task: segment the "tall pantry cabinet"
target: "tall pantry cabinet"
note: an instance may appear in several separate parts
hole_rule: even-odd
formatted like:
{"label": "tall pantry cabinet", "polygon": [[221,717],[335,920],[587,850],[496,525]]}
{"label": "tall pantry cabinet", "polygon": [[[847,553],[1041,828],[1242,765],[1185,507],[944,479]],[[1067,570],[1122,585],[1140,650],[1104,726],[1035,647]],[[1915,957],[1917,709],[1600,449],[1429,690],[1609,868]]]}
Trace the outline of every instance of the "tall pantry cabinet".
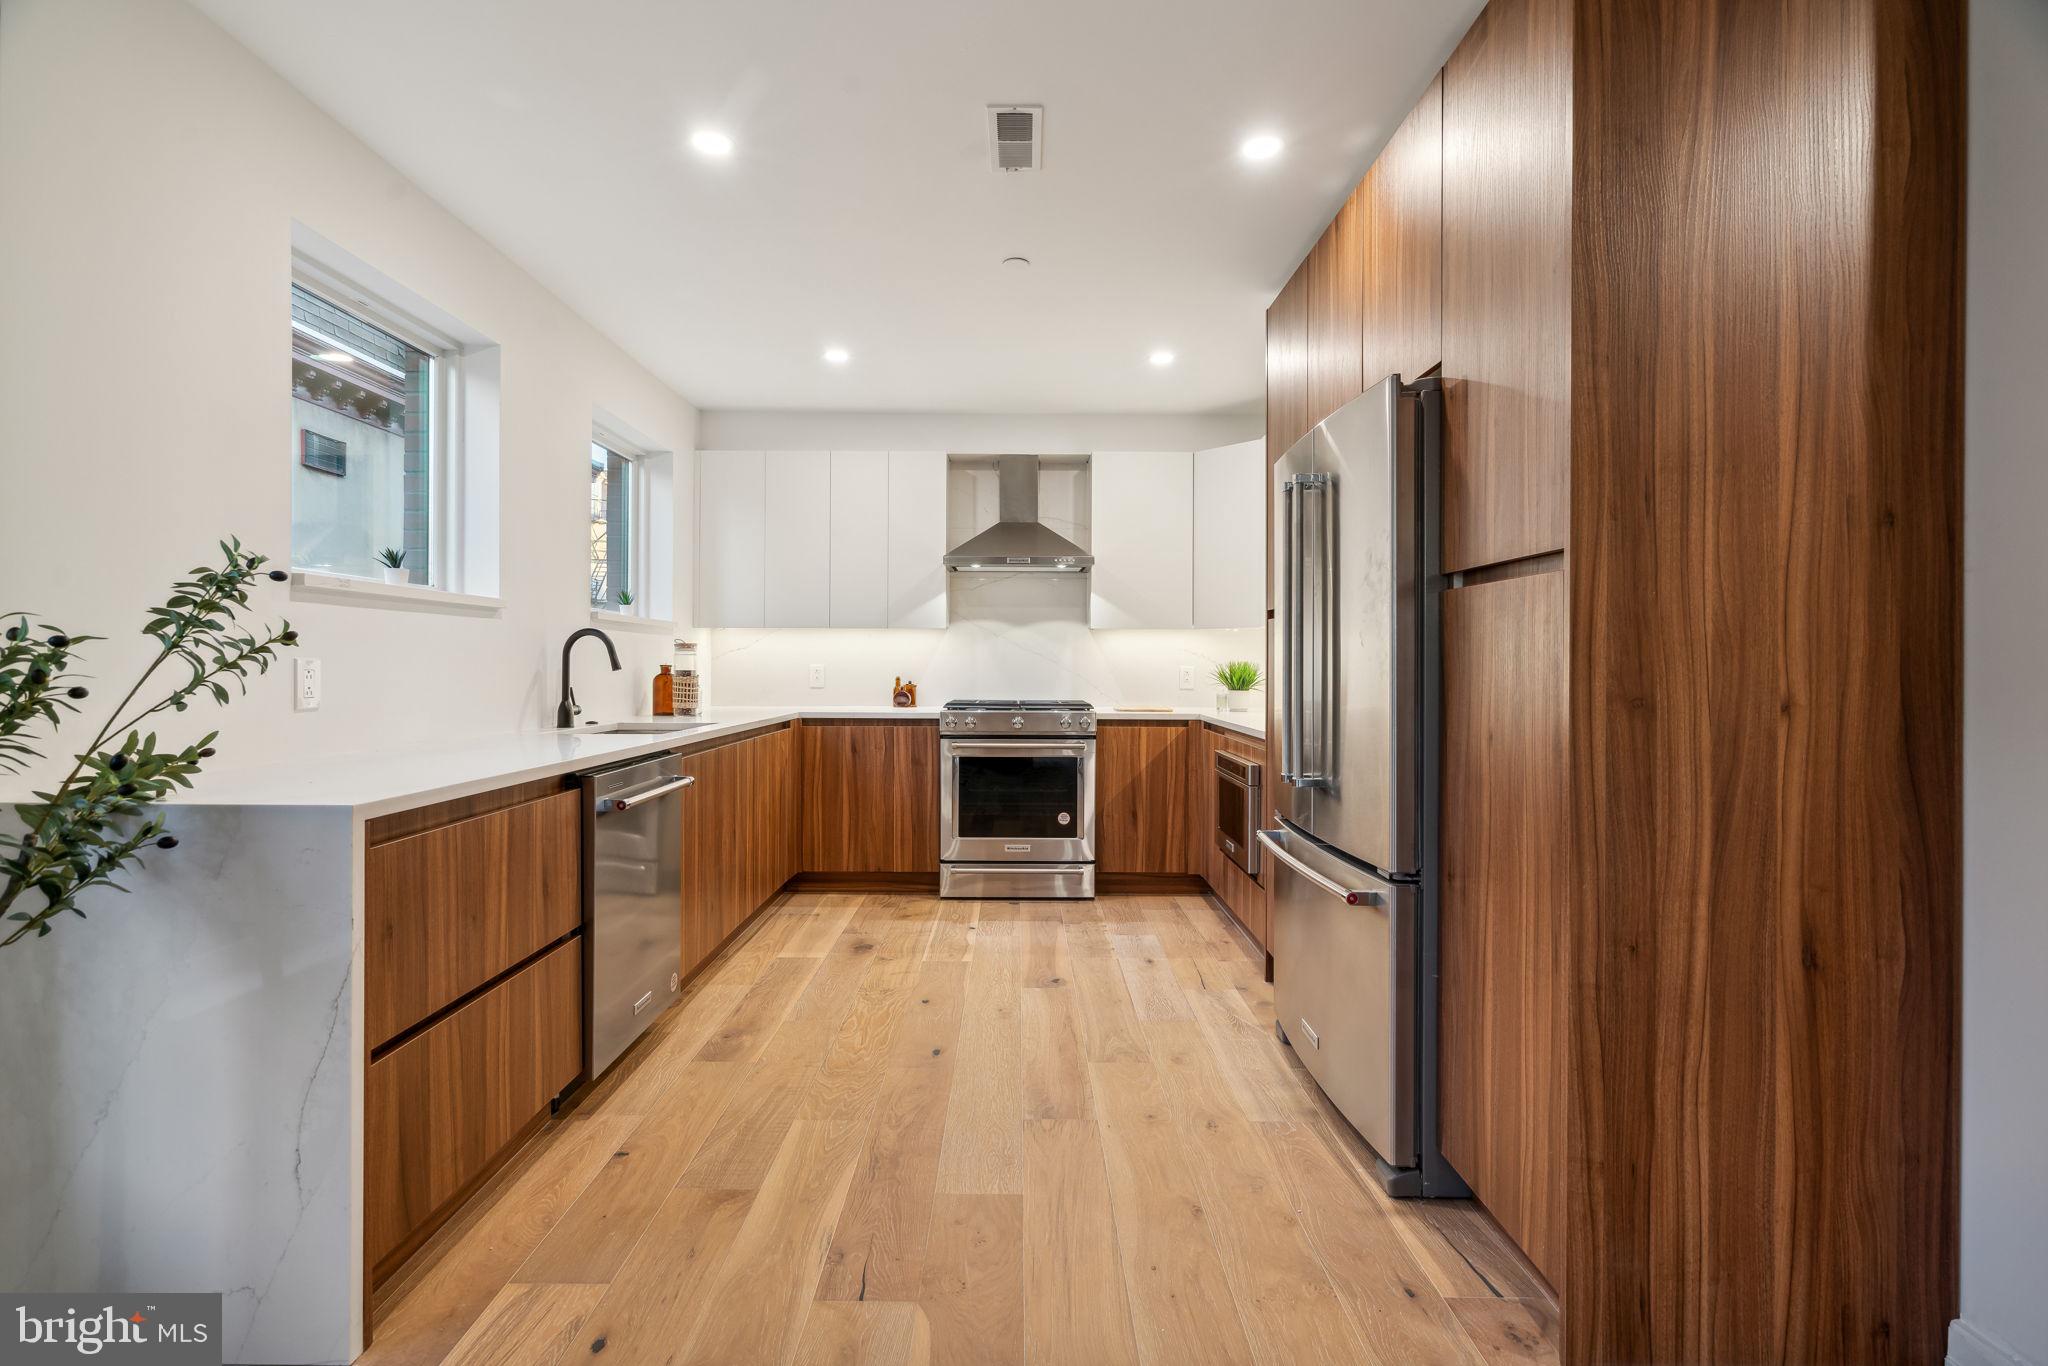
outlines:
{"label": "tall pantry cabinet", "polygon": [[1962,17],[1936,0],[1492,0],[1267,313],[1267,433],[1273,458],[1362,386],[1439,369],[1446,386],[1441,1133],[1445,1154],[1559,1293],[1567,1362],[1938,1361],[1957,1300],[1956,1016],[1959,932],[1960,241]]}

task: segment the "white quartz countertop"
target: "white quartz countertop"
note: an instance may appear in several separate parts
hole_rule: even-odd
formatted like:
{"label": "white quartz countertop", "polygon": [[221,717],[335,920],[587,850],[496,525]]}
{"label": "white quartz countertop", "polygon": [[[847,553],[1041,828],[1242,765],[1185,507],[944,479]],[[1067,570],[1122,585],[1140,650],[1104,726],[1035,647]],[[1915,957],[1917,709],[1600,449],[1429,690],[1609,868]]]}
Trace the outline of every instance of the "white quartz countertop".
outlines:
{"label": "white quartz countertop", "polygon": [[[180,800],[179,805],[342,807],[366,819],[526,782],[585,771],[798,719],[937,719],[940,708],[719,706],[707,708],[695,724],[679,717],[673,728],[655,735],[552,729],[475,738],[440,746],[369,752],[253,768],[205,777],[193,794]],[[1097,718],[1109,721],[1201,720],[1251,736],[1263,735],[1260,713],[1220,713],[1210,709],[1179,708],[1169,711],[1120,711],[1104,708]],[[667,718],[625,718],[621,724],[665,725]]]}

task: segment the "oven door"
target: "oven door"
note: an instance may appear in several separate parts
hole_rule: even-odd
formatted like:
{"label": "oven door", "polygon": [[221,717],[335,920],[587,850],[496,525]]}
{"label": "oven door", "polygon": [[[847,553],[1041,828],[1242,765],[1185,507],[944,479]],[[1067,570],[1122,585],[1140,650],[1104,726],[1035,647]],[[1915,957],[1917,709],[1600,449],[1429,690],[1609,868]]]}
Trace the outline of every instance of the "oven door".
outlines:
{"label": "oven door", "polygon": [[1033,739],[982,741],[947,738],[942,740],[941,791],[941,859],[947,861],[1056,863],[1092,862],[1095,857],[1095,799],[1094,744],[1093,740]]}
{"label": "oven door", "polygon": [[1256,879],[1260,873],[1259,843],[1256,838],[1262,781],[1262,764],[1218,748],[1214,753],[1215,846],[1248,876]]}

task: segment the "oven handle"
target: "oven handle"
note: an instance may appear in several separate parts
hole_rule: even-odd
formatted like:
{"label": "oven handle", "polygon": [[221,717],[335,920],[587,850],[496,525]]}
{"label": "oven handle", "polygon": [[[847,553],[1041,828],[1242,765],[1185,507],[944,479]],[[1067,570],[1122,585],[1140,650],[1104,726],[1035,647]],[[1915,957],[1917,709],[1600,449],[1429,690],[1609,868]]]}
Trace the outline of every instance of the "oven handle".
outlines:
{"label": "oven handle", "polygon": [[1090,752],[1089,742],[1010,740],[982,742],[947,739],[942,744],[948,756],[983,757],[1087,757]]}

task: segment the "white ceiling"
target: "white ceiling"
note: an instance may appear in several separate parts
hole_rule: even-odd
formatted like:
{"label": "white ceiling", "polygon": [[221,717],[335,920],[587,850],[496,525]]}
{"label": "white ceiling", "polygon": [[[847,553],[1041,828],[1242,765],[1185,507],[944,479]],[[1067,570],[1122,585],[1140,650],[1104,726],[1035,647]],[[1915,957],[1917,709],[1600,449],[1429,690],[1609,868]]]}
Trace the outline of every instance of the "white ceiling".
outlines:
{"label": "white ceiling", "polygon": [[[1263,309],[1479,9],[1483,0],[1054,0],[996,5],[977,0],[582,0],[232,0],[195,3],[408,176],[699,407],[1039,412],[1205,412],[1256,405],[1263,400]],[[1007,176],[989,170],[985,106],[996,101],[1045,105],[1044,170]],[[1288,140],[1278,160],[1252,167],[1236,157],[1241,139],[1264,130]],[[705,126],[730,133],[737,151],[721,164],[688,149],[689,132]],[[827,344],[852,351],[843,369],[820,362]],[[1146,364],[1157,346],[1178,353],[1170,369]],[[1013,253],[1033,260],[1025,272],[998,265]]]}

